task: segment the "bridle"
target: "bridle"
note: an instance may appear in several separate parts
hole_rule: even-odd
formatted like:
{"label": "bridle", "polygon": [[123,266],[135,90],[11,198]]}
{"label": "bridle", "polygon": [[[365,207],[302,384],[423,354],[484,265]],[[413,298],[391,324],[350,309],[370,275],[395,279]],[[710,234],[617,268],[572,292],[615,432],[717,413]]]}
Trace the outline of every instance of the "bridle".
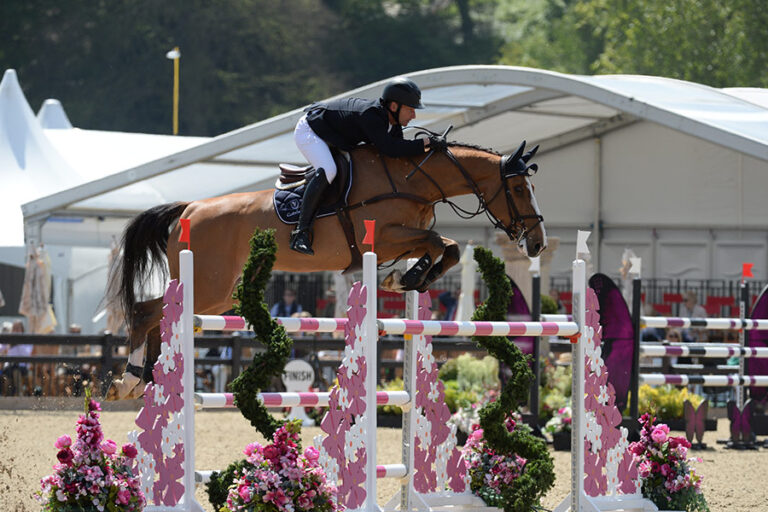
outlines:
{"label": "bridle", "polygon": [[[499,164],[500,177],[505,195],[507,210],[512,221],[511,225],[506,225],[490,210],[488,205],[492,203],[501,192],[502,188],[498,189],[489,200],[486,200],[478,185],[465,168],[447,146],[444,154],[456,167],[461,173],[478,202],[477,208],[473,211],[467,210],[459,206],[448,198],[439,183],[421,167],[435,152],[433,148],[422,161],[414,164],[414,169],[406,176],[406,180],[412,177],[418,171],[431,182],[440,193],[441,197],[440,202],[448,204],[458,216],[464,219],[470,219],[484,213],[495,228],[500,229],[506,233],[510,240],[519,243],[544,220],[541,214],[532,214],[522,215],[517,206],[507,180],[519,176],[531,177],[538,169],[537,163],[528,164],[525,156],[518,155],[519,151],[513,155],[503,156]],[[439,135],[424,128],[415,135]],[[537,219],[531,227],[526,227],[527,219]],[[433,214],[433,225],[436,218]]]}

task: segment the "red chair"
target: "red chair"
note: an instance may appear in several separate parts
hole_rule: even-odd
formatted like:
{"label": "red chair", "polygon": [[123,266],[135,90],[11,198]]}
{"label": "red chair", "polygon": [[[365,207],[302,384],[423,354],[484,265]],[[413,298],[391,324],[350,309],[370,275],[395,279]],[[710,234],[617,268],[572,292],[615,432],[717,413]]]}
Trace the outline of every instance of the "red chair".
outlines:
{"label": "red chair", "polygon": [[658,303],[652,305],[655,311],[660,315],[671,315],[672,313],[672,304]]}
{"label": "red chair", "polygon": [[664,293],[663,296],[663,302],[666,303],[682,303],[683,299],[682,294],[676,293]]}
{"label": "red chair", "polygon": [[721,312],[721,305],[717,303],[708,303],[703,306],[708,316],[720,316]]}
{"label": "red chair", "polygon": [[382,309],[387,310],[404,311],[406,306],[406,300],[384,300]]}

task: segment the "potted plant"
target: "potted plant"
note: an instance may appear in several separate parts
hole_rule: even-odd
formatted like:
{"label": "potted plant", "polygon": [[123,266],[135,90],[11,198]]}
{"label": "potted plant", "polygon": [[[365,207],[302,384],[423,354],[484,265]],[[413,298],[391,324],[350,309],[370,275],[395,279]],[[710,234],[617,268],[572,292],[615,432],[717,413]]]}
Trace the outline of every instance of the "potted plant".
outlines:
{"label": "potted plant", "polygon": [[126,443],[119,449],[113,440],[104,438],[99,419],[100,404],[90,398],[90,391],[86,390],[85,411],[77,421],[77,436],[74,444],[69,435],[63,435],[57,439],[54,445],[57,450],[58,463],[53,466],[54,473],[41,479],[41,490],[36,497],[42,503],[44,511],[55,512],[83,511],[138,512],[144,508],[145,501],[139,476],[134,474],[135,458],[138,450],[132,443]]}
{"label": "potted plant", "polygon": [[556,451],[566,451],[571,449],[571,435],[572,415],[570,406],[565,406],[558,409],[550,420],[544,425],[544,431],[552,437],[553,446]]}
{"label": "potted plant", "polygon": [[[527,460],[516,454],[509,456],[498,453],[488,447],[482,428],[476,425],[462,451],[467,465],[471,491],[480,496],[487,505],[503,508],[507,505],[503,497],[506,490],[515,486],[517,480],[526,470]],[[521,422],[514,421],[513,416],[506,419],[505,426],[510,433],[516,429],[530,433],[530,427]]]}
{"label": "potted plant", "polygon": [[439,371],[438,376],[445,386],[445,399],[450,412],[455,413],[460,409],[483,401],[486,394],[492,390],[497,391],[500,385],[498,360],[491,356],[486,356],[480,359],[470,354],[466,353],[444,362]]}
{"label": "potted plant", "polygon": [[669,427],[665,424],[654,425],[656,418],[646,413],[640,419],[641,428],[640,441],[629,444],[642,481],[642,495],[663,510],[683,510],[687,512],[708,512],[709,508],[702,492],[702,477],[697,474],[691,464],[694,459],[687,459],[687,453],[691,445],[685,438],[669,436]]}
{"label": "potted plant", "polygon": [[[690,392],[685,387],[681,388],[670,385],[652,387],[648,385],[644,385],[639,388],[638,409],[647,413],[668,425],[671,430],[685,431],[684,408],[685,401],[689,399],[695,410],[703,400],[703,397]],[[705,423],[706,430],[717,430],[717,425],[716,419],[707,419]]]}

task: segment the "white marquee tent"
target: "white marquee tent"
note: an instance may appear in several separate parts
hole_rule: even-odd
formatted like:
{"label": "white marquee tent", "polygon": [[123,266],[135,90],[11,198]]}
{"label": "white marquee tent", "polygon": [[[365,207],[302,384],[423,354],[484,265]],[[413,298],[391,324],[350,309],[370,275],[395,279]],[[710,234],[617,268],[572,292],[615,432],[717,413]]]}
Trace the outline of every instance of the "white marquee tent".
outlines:
{"label": "white marquee tent", "polygon": [[[578,229],[592,229],[593,259],[596,269],[616,274],[624,247],[630,247],[642,258],[644,276],[683,278],[735,278],[743,261],[753,261],[757,278],[768,278],[768,204],[763,197],[768,187],[768,89],[719,89],[677,80],[644,76],[578,76],[525,68],[498,66],[462,66],[421,71],[410,75],[422,88],[427,109],[419,113],[418,124],[438,131],[453,123],[452,139],[510,152],[522,139],[541,144],[540,171],[534,181],[549,234],[561,237],[561,247],[553,263],[553,274],[567,274]],[[233,192],[271,188],[278,162],[302,163],[290,133],[302,109],[289,112],[134,164],[102,177],[23,204],[27,238],[53,243],[105,244],[130,215],[161,202],[156,195],[133,193],[142,184],[150,187],[166,201],[189,200]],[[462,222],[450,210],[439,208],[437,229],[448,237],[493,246],[495,237],[484,218]],[[61,153],[72,147],[65,138],[67,130],[45,130]],[[379,97],[383,81],[343,94],[347,96]],[[102,164],[113,164],[115,154],[105,150],[98,155]],[[100,133],[105,138],[130,135]],[[73,148],[72,160],[84,152]]]}
{"label": "white marquee tent", "polygon": [[[24,95],[15,71],[7,69],[0,84],[0,235],[0,263],[23,268],[26,251],[21,204],[26,203],[199,144],[209,139],[198,137],[177,137],[74,129],[60,103],[55,100],[46,100],[36,117]],[[84,332],[92,332],[103,326],[103,321],[95,324],[91,321],[103,294],[109,245],[113,235],[124,226],[124,219],[52,217],[48,219],[50,229],[60,234],[59,240],[44,240],[52,261],[55,309],[59,314],[59,332],[70,322],[82,324]],[[140,183],[129,190],[106,196],[114,211],[134,211],[147,201],[164,202],[166,198],[149,184]],[[88,240],[79,239],[77,235],[88,231]]]}

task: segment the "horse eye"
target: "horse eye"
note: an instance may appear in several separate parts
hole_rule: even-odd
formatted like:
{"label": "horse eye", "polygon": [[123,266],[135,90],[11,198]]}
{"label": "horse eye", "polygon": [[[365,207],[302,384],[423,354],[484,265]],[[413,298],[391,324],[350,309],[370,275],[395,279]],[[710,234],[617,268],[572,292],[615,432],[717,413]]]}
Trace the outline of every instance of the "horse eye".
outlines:
{"label": "horse eye", "polygon": [[523,187],[520,185],[516,185],[518,186],[514,186],[514,191],[519,194],[522,194],[523,192]]}

